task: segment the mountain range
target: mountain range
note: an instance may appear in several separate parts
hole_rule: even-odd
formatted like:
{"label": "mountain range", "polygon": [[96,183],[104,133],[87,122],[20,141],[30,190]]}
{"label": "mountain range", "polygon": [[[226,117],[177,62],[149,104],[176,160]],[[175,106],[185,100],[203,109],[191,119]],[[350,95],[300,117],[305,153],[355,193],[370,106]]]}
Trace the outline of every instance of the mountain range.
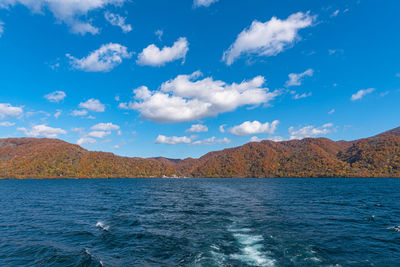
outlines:
{"label": "mountain range", "polygon": [[0,139],[0,179],[53,178],[133,178],[156,177],[220,177],[224,178],[237,177],[362,177],[400,177],[400,127],[372,137],[351,141],[335,141],[325,138],[307,138],[300,140],[294,140],[277,142],[265,140],[260,142],[252,142],[241,146],[208,153],[197,159],[189,158],[181,160],[160,157],[154,158],[133,158],[117,156],[112,153],[89,151],[77,145],[56,139],[36,138],[14,138]]}

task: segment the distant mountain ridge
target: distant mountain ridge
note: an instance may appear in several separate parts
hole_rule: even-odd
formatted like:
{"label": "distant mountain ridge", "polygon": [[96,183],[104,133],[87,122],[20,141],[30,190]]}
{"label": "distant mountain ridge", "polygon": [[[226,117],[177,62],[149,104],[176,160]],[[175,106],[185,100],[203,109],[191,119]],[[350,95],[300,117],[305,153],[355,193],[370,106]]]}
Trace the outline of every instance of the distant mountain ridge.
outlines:
{"label": "distant mountain ridge", "polygon": [[307,138],[300,140],[295,140],[276,142],[270,141],[252,142],[241,146],[208,153],[198,159],[189,158],[181,160],[159,157],[146,159],[122,157],[110,153],[89,151],[77,145],[54,139],[14,138],[0,139],[0,178],[124,178],[153,177],[240,177],[400,177],[400,127],[371,137],[352,141],[335,141],[325,138]]}

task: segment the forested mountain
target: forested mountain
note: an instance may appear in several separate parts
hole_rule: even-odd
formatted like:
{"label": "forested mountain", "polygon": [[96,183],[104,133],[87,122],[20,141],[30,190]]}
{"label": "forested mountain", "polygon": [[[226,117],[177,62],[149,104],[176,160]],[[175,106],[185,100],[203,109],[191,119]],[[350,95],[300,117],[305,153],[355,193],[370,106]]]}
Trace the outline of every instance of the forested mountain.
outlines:
{"label": "forested mountain", "polygon": [[198,159],[189,158],[184,160],[170,159],[160,157],[147,159],[120,157],[110,153],[88,151],[77,145],[54,139],[44,139],[22,138],[0,139],[0,178],[122,178],[175,176],[190,177],[400,177],[400,127],[373,137],[352,141],[340,141],[336,142],[325,138],[310,138],[280,142],[266,141],[248,143],[242,146],[209,153]]}

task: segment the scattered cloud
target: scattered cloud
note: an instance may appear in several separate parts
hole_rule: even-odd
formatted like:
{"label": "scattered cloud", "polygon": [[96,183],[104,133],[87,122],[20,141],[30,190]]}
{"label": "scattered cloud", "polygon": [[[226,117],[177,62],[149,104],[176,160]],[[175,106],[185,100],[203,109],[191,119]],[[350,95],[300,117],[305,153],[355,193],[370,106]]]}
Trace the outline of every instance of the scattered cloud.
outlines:
{"label": "scattered cloud", "polygon": [[334,113],[335,113],[335,109],[331,109],[328,113],[330,115]]}
{"label": "scattered cloud", "polygon": [[284,140],[281,136],[272,136],[264,138],[260,138],[256,136],[254,136],[249,139],[249,142],[259,142],[265,140],[273,141],[276,142],[280,142]]}
{"label": "scattered cloud", "polygon": [[86,109],[90,111],[99,112],[104,112],[105,110],[105,105],[100,102],[99,100],[95,99],[91,98],[93,99],[90,99],[85,102],[83,102],[79,104],[79,108]]}
{"label": "scattered cloud", "polygon": [[297,74],[295,73],[291,73],[288,75],[289,79],[286,83],[285,85],[288,87],[293,86],[299,86],[301,85],[304,78],[307,77],[312,77],[314,72],[313,69],[308,69],[302,73]]}
{"label": "scattered cloud", "polygon": [[160,29],[155,31],[155,34],[161,42],[162,38],[162,37],[164,33],[163,30]]}
{"label": "scattered cloud", "polygon": [[57,109],[55,114],[54,115],[54,116],[57,120],[62,113],[62,110],[58,109]]}
{"label": "scattered cloud", "polygon": [[4,23],[0,21],[0,36],[1,38],[4,32]]}
{"label": "scattered cloud", "polygon": [[114,145],[113,148],[116,149],[120,149],[120,146],[118,145]]}
{"label": "scattered cloud", "polygon": [[91,131],[93,132],[89,132],[88,135],[90,137],[99,138],[103,138],[110,135],[111,133],[111,131]]}
{"label": "scattered cloud", "polygon": [[171,62],[180,59],[184,61],[187,53],[189,49],[189,44],[186,38],[181,37],[174,43],[172,47],[165,46],[160,50],[156,45],[152,44],[145,48],[138,56],[137,62],[139,65],[158,66],[162,66],[169,62]]}
{"label": "scattered cloud", "polygon": [[375,92],[375,88],[368,88],[370,89],[360,90],[356,93],[351,96],[351,100],[354,101],[362,99],[365,95],[372,93],[374,90]]}
{"label": "scattered cloud", "polygon": [[126,33],[127,33],[133,30],[130,24],[127,24],[125,23],[126,17],[121,17],[120,15],[112,13],[107,11],[106,13],[105,11],[105,18],[111,25],[115,26],[120,27],[123,32]]}
{"label": "scattered cloud", "polygon": [[73,116],[84,116],[88,114],[88,111],[86,110],[73,110],[71,114]]}
{"label": "scattered cloud", "polygon": [[159,123],[191,121],[211,116],[215,116],[221,113],[232,111],[241,106],[252,105],[267,104],[279,95],[279,91],[269,92],[268,88],[263,87],[265,80],[263,76],[258,76],[249,81],[244,81],[239,84],[228,84],[222,81],[214,80],[210,77],[200,80],[201,72],[195,72],[190,75],[180,75],[175,78],[162,84],[160,90],[151,92],[145,87],[134,90],[136,102],[124,103],[120,103],[120,108],[138,110],[143,118],[154,121]]}
{"label": "scattered cloud", "polygon": [[298,33],[300,29],[310,27],[316,19],[316,16],[311,16],[308,11],[307,13],[298,12],[289,16],[286,20],[281,20],[275,17],[273,17],[268,21],[264,23],[257,21],[253,21],[250,28],[243,30],[237,37],[235,41],[223,55],[223,61],[228,65],[230,65],[243,54],[249,55],[264,56],[268,57],[277,55],[295,43],[300,37]]}
{"label": "scattered cloud", "polygon": [[328,51],[329,55],[342,54],[344,53],[344,50],[342,49],[329,49]]}
{"label": "scattered cloud", "polygon": [[18,128],[18,131],[22,131],[26,136],[31,137],[40,137],[53,138],[57,138],[59,134],[64,134],[68,133],[64,130],[60,128],[53,128],[43,124],[41,125],[36,125],[31,128],[31,130],[27,130],[26,128]]}
{"label": "scattered cloud", "polygon": [[185,132],[189,133],[193,133],[206,132],[208,131],[208,127],[206,125],[198,124],[194,124],[196,125],[192,125],[191,128],[187,129]]}
{"label": "scattered cloud", "polygon": [[64,99],[65,99],[66,95],[67,94],[63,91],[55,91],[53,92],[48,94],[43,97],[49,101],[49,102],[58,103]]}
{"label": "scattered cloud", "polygon": [[218,2],[218,0],[194,0],[193,5],[194,3],[194,7],[207,7],[214,3]]}
{"label": "scattered cloud", "polygon": [[109,131],[114,130],[119,130],[120,128],[121,127],[112,123],[100,123],[98,124],[97,124],[91,127],[92,130]]}
{"label": "scattered cloud", "polygon": [[308,126],[307,126],[297,130],[293,127],[289,127],[290,140],[297,139],[303,139],[309,137],[314,137],[328,134],[328,133],[332,132],[333,128],[333,124],[332,123],[328,123],[320,127]]}
{"label": "scattered cloud", "polygon": [[44,10],[49,10],[54,16],[57,22],[62,22],[69,26],[72,33],[85,35],[86,33],[96,34],[101,30],[89,22],[81,19],[86,18],[91,11],[102,9],[109,5],[120,6],[127,0],[78,0],[80,1],[72,0],[4,0],[0,2],[0,8],[8,9],[13,6],[20,4],[25,6],[30,9],[33,13],[40,14],[45,14]]}
{"label": "scattered cloud", "polygon": [[219,130],[221,133],[225,133],[225,129],[223,128],[227,125],[225,124],[219,126]]}
{"label": "scattered cloud", "polygon": [[331,15],[331,17],[335,17],[339,15],[338,14],[340,13],[340,10],[335,10]]}
{"label": "scattered cloud", "polygon": [[308,92],[310,93],[296,94],[294,95],[293,98],[294,99],[296,100],[309,97],[312,96],[312,92]]}
{"label": "scattered cloud", "polygon": [[110,71],[122,63],[123,59],[130,58],[132,54],[128,52],[127,47],[121,45],[116,43],[110,43],[101,46],[100,48],[94,51],[87,56],[81,59],[76,58],[67,53],[66,56],[70,59],[70,63],[73,68],[87,72],[108,72]]}
{"label": "scattered cloud", "polygon": [[267,122],[263,124],[258,121],[247,121],[239,125],[233,127],[229,129],[229,132],[235,135],[240,136],[248,135],[253,134],[259,134],[263,133],[268,134],[273,134],[278,126],[279,122],[280,121],[276,120],[271,123]]}
{"label": "scattered cloud", "polygon": [[192,142],[192,139],[189,137],[185,136],[179,137],[175,136],[169,137],[162,135],[158,135],[158,136],[155,141],[156,144],[167,144],[171,145],[182,144],[188,144]]}
{"label": "scattered cloud", "polygon": [[199,140],[192,143],[192,145],[206,145],[223,144],[227,144],[231,143],[231,140],[225,137],[221,139],[218,139],[214,136],[203,140]]}
{"label": "scattered cloud", "polygon": [[92,138],[88,137],[83,137],[79,139],[78,139],[76,143],[79,145],[91,144],[95,144],[96,142],[96,140]]}
{"label": "scattered cloud", "polygon": [[6,103],[0,103],[0,118],[3,119],[7,118],[8,117],[18,117],[22,115],[23,113],[23,107],[18,107],[10,105],[12,104]]}
{"label": "scattered cloud", "polygon": [[11,122],[5,121],[4,122],[0,122],[0,126],[3,127],[11,127],[15,125],[16,124]]}

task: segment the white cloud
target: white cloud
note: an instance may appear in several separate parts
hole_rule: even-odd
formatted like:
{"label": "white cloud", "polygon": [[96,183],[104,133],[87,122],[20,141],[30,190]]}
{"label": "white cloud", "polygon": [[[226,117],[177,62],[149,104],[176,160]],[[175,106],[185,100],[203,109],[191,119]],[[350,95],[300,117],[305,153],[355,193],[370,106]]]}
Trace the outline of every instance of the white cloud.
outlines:
{"label": "white cloud", "polygon": [[207,7],[214,3],[218,2],[218,0],[194,0],[194,2],[193,3],[195,7],[200,7],[202,6]]}
{"label": "white cloud", "polygon": [[335,109],[333,109],[329,111],[328,114],[330,115],[334,113],[335,113]]}
{"label": "white cloud", "polygon": [[48,94],[44,96],[49,102],[52,102],[57,103],[61,101],[66,97],[66,93],[63,91],[55,91],[53,92]]}
{"label": "white cloud", "polygon": [[328,123],[320,127],[308,126],[307,126],[297,130],[296,131],[294,127],[290,127],[289,130],[290,138],[291,140],[296,139],[301,139],[309,137],[314,137],[322,135],[325,135],[331,132],[333,129],[332,130],[333,125],[332,123]]}
{"label": "white cloud", "polygon": [[79,104],[79,108],[83,108],[91,111],[98,112],[104,112],[105,110],[105,105],[100,102],[99,100],[95,99],[90,99],[85,102],[83,102]]}
{"label": "white cloud", "polygon": [[113,148],[116,149],[120,149],[120,146],[118,145],[114,145]]}
{"label": "white cloud", "polygon": [[73,110],[71,114],[73,116],[84,116],[88,114],[88,111],[86,110]]}
{"label": "white cloud", "polygon": [[264,23],[257,21],[253,21],[250,28],[244,30],[238,35],[236,40],[223,55],[223,61],[225,61],[227,65],[230,65],[243,54],[262,56],[274,56],[280,53],[291,45],[300,38],[298,34],[298,30],[311,26],[315,20],[317,16],[311,16],[308,12],[306,13],[299,12],[289,16],[286,20],[281,20],[275,17],[273,17],[268,21]]}
{"label": "white cloud", "polygon": [[243,123],[240,125],[232,127],[229,131],[231,133],[238,136],[241,136],[253,134],[258,134],[262,133],[269,134],[273,134],[278,126],[279,122],[280,121],[276,120],[271,123],[267,122],[263,124],[258,121],[252,121],[254,122],[247,121]]}
{"label": "white cloud", "polygon": [[88,137],[84,137],[80,138],[78,141],[77,139],[77,144],[80,145],[88,144],[92,144],[96,143],[96,140],[92,138]]}
{"label": "white cloud", "polygon": [[249,139],[249,142],[259,142],[265,140],[267,140],[275,142],[280,142],[284,140],[281,136],[273,136],[265,138],[260,138],[256,136],[254,136]]}
{"label": "white cloud", "polygon": [[227,125],[225,124],[219,126],[219,130],[221,133],[225,133],[225,129],[223,128]]}
{"label": "white cloud", "polygon": [[55,112],[54,116],[57,120],[58,118],[62,113],[62,110],[58,110],[60,109],[56,110],[56,114]]}
{"label": "white cloud", "polygon": [[64,130],[60,128],[53,128],[46,125],[36,125],[32,127],[31,130],[27,130],[26,128],[18,128],[18,130],[24,132],[25,135],[29,137],[38,137],[55,138],[59,135],[61,134],[65,134],[68,133]]}
{"label": "white cloud", "polygon": [[198,124],[194,124],[196,125],[192,125],[191,128],[188,129],[184,132],[191,133],[206,132],[208,131],[208,127],[206,125]]}
{"label": "white cloud", "polygon": [[88,22],[81,19],[88,17],[88,13],[92,11],[102,9],[109,5],[120,6],[127,0],[2,0],[0,3],[0,8],[7,8],[20,4],[24,5],[35,13],[41,14],[45,14],[44,10],[49,10],[54,16],[57,22],[62,22],[68,25],[73,33],[85,35],[86,33],[97,34],[100,30]]}
{"label": "white cloud", "polygon": [[74,127],[70,130],[73,132],[82,133],[84,132],[84,128],[80,127]]}
{"label": "white cloud", "polygon": [[372,93],[374,90],[375,92],[375,88],[368,88],[370,89],[360,90],[356,93],[351,96],[351,100],[354,101],[362,99],[365,95]]}
{"label": "white cloud", "polygon": [[312,94],[310,91],[309,93],[297,94],[294,95],[293,98],[294,99],[296,100],[309,97],[313,95]]}
{"label": "white cloud", "polygon": [[9,117],[18,117],[22,115],[23,113],[23,107],[18,107],[10,105],[12,104],[6,103],[0,103],[0,118],[3,119]]}
{"label": "white cloud", "polygon": [[266,104],[274,99],[280,93],[277,91],[269,92],[267,88],[263,87],[265,80],[263,76],[258,76],[249,81],[244,81],[239,84],[236,83],[228,84],[222,81],[216,81],[209,77],[201,80],[197,79],[201,76],[201,72],[195,72],[190,75],[179,75],[174,79],[163,83],[160,90],[151,92],[146,87],[142,87],[139,91],[135,91],[135,97],[138,102],[121,103],[119,108],[132,109],[138,110],[143,118],[161,123],[191,121],[211,116],[215,116],[221,113],[232,111],[241,106],[252,105]]}
{"label": "white cloud", "polygon": [[11,127],[15,125],[15,123],[11,123],[11,122],[6,121],[4,122],[0,122],[0,126],[5,127]]}
{"label": "white cloud", "polygon": [[223,144],[227,144],[231,143],[231,140],[225,137],[221,139],[217,139],[215,136],[203,140],[199,140],[192,143],[194,145],[206,145]]}
{"label": "white cloud", "polygon": [[105,12],[105,18],[111,25],[120,27],[124,33],[127,33],[133,30],[130,24],[126,24],[125,22],[126,18],[125,17],[121,17],[120,15],[108,12]]}
{"label": "white cloud", "polygon": [[160,50],[156,45],[152,44],[145,48],[138,56],[137,63],[141,65],[158,66],[162,66],[169,62],[171,62],[180,59],[185,60],[186,54],[189,49],[189,44],[186,38],[181,37],[174,43],[172,47],[164,47]]}
{"label": "white cloud", "polygon": [[91,127],[92,130],[109,131],[114,130],[119,130],[120,128],[119,126],[112,123],[100,123],[98,124],[97,124]]}
{"label": "white cloud", "polygon": [[73,68],[87,72],[109,72],[114,68],[122,63],[123,59],[130,58],[132,54],[128,52],[127,47],[121,45],[116,43],[109,43],[102,46],[98,49],[89,54],[88,56],[81,59],[76,58],[67,53],[66,56],[70,59],[70,63]]}
{"label": "white cloud", "polygon": [[4,31],[4,23],[0,21],[0,37],[3,35]]}
{"label": "white cloud", "polygon": [[313,69],[308,69],[302,73],[297,74],[295,73],[291,73],[287,76],[289,76],[289,80],[286,82],[286,86],[288,87],[293,86],[300,86],[304,77],[309,77],[313,76]]}
{"label": "white cloud", "polygon": [[155,35],[157,36],[160,41],[161,41],[162,37],[164,33],[163,30],[159,29],[160,30],[155,31]]}
{"label": "white cloud", "polygon": [[110,135],[112,133],[109,131],[93,131],[89,133],[88,136],[96,138],[103,138]]}
{"label": "white cloud", "polygon": [[158,135],[158,136],[155,141],[156,144],[168,144],[172,145],[179,144],[187,144],[191,143],[192,139],[190,137],[182,136],[184,137],[179,137],[175,136],[169,137],[162,135]]}
{"label": "white cloud", "polygon": [[340,10],[335,10],[331,15],[331,17],[336,17],[340,12]]}

